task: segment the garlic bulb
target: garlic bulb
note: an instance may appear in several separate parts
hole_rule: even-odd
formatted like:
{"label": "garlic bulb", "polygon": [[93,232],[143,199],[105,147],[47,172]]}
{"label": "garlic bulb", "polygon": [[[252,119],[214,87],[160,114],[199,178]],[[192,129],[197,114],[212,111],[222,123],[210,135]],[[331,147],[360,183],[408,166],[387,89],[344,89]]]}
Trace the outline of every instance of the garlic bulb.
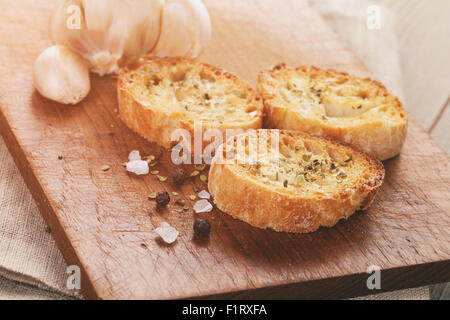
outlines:
{"label": "garlic bulb", "polygon": [[151,53],[160,57],[169,56],[181,56],[195,58],[199,56],[208,43],[211,37],[211,23],[208,11],[201,0],[167,0],[162,15],[162,24],[160,37],[156,47]]}
{"label": "garlic bulb", "polygon": [[35,62],[33,79],[35,87],[41,95],[49,99],[65,104],[75,104],[79,102],[87,96],[90,90],[89,67],[89,63],[77,54],[63,46],[52,46],[44,51]]}
{"label": "garlic bulb", "polygon": [[90,62],[92,71],[102,75],[117,72],[121,64],[147,53],[154,47],[158,39],[160,31],[160,18],[164,0],[64,0],[55,10],[51,18],[49,32],[53,43],[64,45],[79,54]]}
{"label": "garlic bulb", "polygon": [[50,36],[54,44],[63,45],[77,53],[90,62],[90,70],[101,75],[119,72],[119,68],[131,60],[137,58],[150,52],[158,56],[180,56],[196,58],[206,46],[211,37],[211,23],[208,11],[201,0],[60,0],[61,2],[56,8],[51,17],[49,30]]}

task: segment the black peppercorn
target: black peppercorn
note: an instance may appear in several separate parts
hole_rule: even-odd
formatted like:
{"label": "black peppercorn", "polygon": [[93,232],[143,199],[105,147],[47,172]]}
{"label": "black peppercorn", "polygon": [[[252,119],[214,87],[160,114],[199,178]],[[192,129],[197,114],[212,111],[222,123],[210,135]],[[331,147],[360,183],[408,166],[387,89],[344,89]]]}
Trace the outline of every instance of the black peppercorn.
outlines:
{"label": "black peppercorn", "polygon": [[170,197],[168,193],[165,191],[161,191],[160,193],[159,191],[156,197],[156,201],[158,206],[163,207],[167,205],[170,201]]}
{"label": "black peppercorn", "polygon": [[186,180],[187,176],[186,172],[182,169],[181,168],[173,171],[172,176],[173,180],[176,185],[183,185]]}
{"label": "black peppercorn", "polygon": [[196,219],[193,226],[195,235],[200,238],[204,238],[210,235],[211,226],[210,223],[206,220],[202,218],[197,218],[199,219]]}

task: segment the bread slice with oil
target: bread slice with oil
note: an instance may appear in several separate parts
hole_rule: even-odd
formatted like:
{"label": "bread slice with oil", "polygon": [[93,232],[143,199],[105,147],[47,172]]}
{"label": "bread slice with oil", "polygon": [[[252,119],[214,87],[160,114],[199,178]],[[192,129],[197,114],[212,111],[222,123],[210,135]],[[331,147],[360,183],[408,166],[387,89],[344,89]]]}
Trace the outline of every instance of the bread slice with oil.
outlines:
{"label": "bread slice with oil", "polygon": [[340,220],[349,218],[356,210],[365,210],[370,206],[383,182],[385,172],[382,163],[366,154],[356,151],[350,147],[321,137],[312,136],[301,132],[272,130],[256,130],[243,135],[238,135],[219,147],[213,160],[209,175],[209,190],[218,208],[233,217],[246,222],[255,227],[295,233],[307,233],[315,231],[321,226],[332,227]]}
{"label": "bread slice with oil", "polygon": [[258,81],[258,90],[263,96],[266,114],[265,127],[293,130],[299,130],[312,134],[332,138],[350,145],[369,154],[382,161],[394,157],[400,153],[407,134],[407,116],[399,99],[393,97],[381,83],[370,79],[364,79],[353,76],[346,73],[303,66],[296,68],[287,68],[285,64],[280,64],[269,71],[260,73]]}
{"label": "bread slice with oil", "polygon": [[262,127],[263,108],[262,100],[257,92],[236,76],[216,67],[183,58],[152,58],[148,57],[139,59],[120,72],[118,82],[118,91],[119,111],[121,120],[133,130],[148,140],[167,148],[172,146],[172,133],[178,129],[186,129],[194,137],[194,124],[201,123],[204,129],[214,128],[223,131],[227,129],[245,129]]}

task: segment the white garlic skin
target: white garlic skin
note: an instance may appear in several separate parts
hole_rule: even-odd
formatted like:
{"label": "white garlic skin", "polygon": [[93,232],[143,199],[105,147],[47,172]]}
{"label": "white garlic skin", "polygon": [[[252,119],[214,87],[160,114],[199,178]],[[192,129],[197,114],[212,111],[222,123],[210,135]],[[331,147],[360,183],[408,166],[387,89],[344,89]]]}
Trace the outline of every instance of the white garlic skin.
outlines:
{"label": "white garlic skin", "polygon": [[159,57],[174,56],[179,56],[191,58],[197,58],[202,52],[209,42],[211,37],[212,29],[210,16],[202,0],[167,0],[162,13],[161,30],[160,36],[157,44],[152,54]]}
{"label": "white garlic skin", "polygon": [[147,54],[154,48],[160,36],[161,24],[161,14],[166,0],[148,0],[144,1],[140,0],[128,0],[128,10],[129,16],[127,20],[128,24],[128,35],[125,43],[122,62],[127,62]]}
{"label": "white garlic skin", "polygon": [[160,21],[164,0],[64,0],[55,9],[50,20],[49,35],[54,44],[64,45],[90,62],[91,71],[97,73],[102,76],[106,74],[117,73],[122,65],[133,59],[148,53],[155,46],[160,34]]}
{"label": "white garlic skin", "polygon": [[90,90],[89,63],[77,54],[65,47],[60,45],[50,47],[43,51],[36,61],[34,67],[33,82],[36,89],[41,95],[51,100],[64,104],[77,104],[87,96]]}

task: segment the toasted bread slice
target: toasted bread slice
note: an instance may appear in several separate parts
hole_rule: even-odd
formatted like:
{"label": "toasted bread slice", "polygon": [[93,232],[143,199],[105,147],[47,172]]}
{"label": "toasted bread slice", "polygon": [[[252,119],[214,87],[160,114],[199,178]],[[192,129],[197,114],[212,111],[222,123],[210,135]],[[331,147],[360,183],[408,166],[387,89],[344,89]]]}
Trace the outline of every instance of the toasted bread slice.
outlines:
{"label": "toasted bread slice", "polygon": [[[382,163],[366,154],[356,151],[350,147],[324,138],[293,131],[267,130],[253,130],[253,132],[236,136],[219,147],[213,160],[209,175],[209,190],[218,208],[236,218],[244,221],[255,227],[262,228],[269,228],[279,231],[305,233],[316,231],[321,226],[332,227],[341,219],[347,219],[357,210],[365,210],[370,206],[383,181],[385,172]],[[230,150],[239,150],[240,146],[244,146],[236,157],[230,157]],[[255,140],[259,140],[258,147],[255,147]],[[230,158],[239,160],[230,163]]]}
{"label": "toasted bread slice", "polygon": [[382,161],[394,157],[400,153],[407,134],[407,117],[401,102],[397,98],[393,97],[381,83],[370,79],[361,79],[346,73],[303,66],[293,69],[287,68],[284,63],[275,67],[270,71],[260,73],[258,81],[258,90],[263,96],[266,114],[265,127],[302,131],[312,134],[332,138],[350,145],[369,154]]}
{"label": "toasted bread slice", "polygon": [[214,128],[222,130],[229,129],[262,128],[263,107],[262,100],[256,91],[239,78],[219,68],[182,58],[148,58],[140,58],[119,73],[118,88],[119,111],[121,119],[132,129],[151,142],[155,142],[164,147],[172,147],[171,135],[177,129],[187,129],[193,138],[194,123],[201,123],[204,129]]}

